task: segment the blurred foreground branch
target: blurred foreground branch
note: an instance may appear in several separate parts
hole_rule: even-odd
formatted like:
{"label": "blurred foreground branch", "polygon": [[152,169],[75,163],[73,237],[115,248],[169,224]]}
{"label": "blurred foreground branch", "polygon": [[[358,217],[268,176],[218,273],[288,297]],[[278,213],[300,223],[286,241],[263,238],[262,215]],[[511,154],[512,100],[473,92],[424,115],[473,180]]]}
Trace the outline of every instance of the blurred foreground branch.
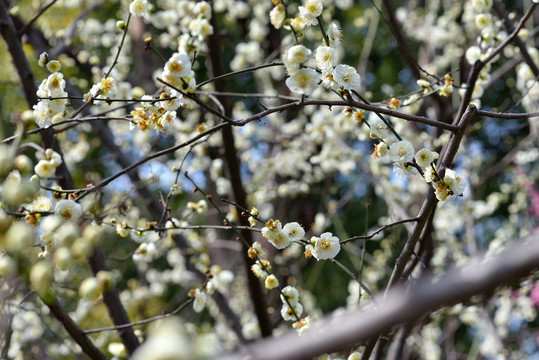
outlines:
{"label": "blurred foreground branch", "polygon": [[239,352],[225,357],[224,360],[255,359],[261,360],[268,359],[309,359],[320,354],[329,353],[366,341],[389,331],[396,325],[416,321],[426,314],[447,306],[470,300],[472,296],[491,291],[501,285],[519,281],[539,267],[539,234],[534,234],[520,241],[511,249],[497,257],[489,258],[485,257],[470,263],[466,266],[452,269],[440,279],[424,278],[407,288],[399,287],[389,292],[387,298],[379,304],[376,310],[369,305],[332,319],[325,319],[320,326],[309,330],[306,336],[299,337],[295,331],[291,331],[281,337],[263,340],[244,348]]}

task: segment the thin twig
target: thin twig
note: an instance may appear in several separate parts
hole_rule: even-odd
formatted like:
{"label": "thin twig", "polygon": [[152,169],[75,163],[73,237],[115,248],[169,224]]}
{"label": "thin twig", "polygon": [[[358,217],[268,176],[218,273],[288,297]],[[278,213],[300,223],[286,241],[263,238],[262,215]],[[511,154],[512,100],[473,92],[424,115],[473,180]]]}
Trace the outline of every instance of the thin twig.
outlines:
{"label": "thin twig", "polygon": [[39,10],[27,23],[23,28],[19,30],[18,34],[21,36],[25,34],[28,30],[41,15],[46,12],[49,8],[55,4],[58,0],[52,0],[52,1]]}
{"label": "thin twig", "polygon": [[377,303],[374,297],[374,296],[368,288],[356,275],[340,262],[333,258],[329,260],[331,261],[331,262],[337,265],[350,276],[353,280],[357,282],[364,291],[369,295],[370,299],[376,307]]}
{"label": "thin twig", "polygon": [[390,224],[385,225],[376,230],[376,231],[369,235],[361,236],[356,236],[340,241],[341,245],[355,240],[367,240],[372,238],[381,232],[389,228],[405,223],[412,222],[416,222],[420,220],[418,216],[414,218],[406,219],[397,221]]}
{"label": "thin twig", "polygon": [[107,331],[111,331],[120,330],[125,328],[129,328],[134,326],[146,324],[151,322],[172,316],[179,312],[188,305],[194,301],[194,298],[190,298],[184,302],[175,309],[169,313],[167,313],[142,320],[120,325],[108,327],[98,328],[94,329],[84,330],[84,334],[89,334]]}

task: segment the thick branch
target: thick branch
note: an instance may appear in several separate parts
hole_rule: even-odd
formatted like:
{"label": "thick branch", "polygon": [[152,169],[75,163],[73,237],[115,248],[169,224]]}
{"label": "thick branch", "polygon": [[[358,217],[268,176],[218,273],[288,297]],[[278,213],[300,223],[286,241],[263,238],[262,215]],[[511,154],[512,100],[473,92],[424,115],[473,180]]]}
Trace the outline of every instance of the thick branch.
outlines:
{"label": "thick branch", "polygon": [[336,319],[328,319],[319,326],[312,329],[305,336],[299,337],[294,330],[278,338],[263,340],[245,348],[238,353],[227,356],[223,360],[253,359],[262,360],[270,359],[293,360],[310,359],[320,354],[329,353],[363,342],[391,330],[395,325],[414,322],[427,314],[444,307],[467,301],[474,295],[491,292],[499,286],[517,281],[539,268],[539,235],[536,234],[520,242],[511,249],[504,252],[499,257],[475,261],[462,268],[455,268],[438,280],[426,277],[407,290],[400,288],[391,290],[386,299],[376,310],[366,305],[358,310],[342,314]]}
{"label": "thick branch", "polygon": [[83,352],[91,358],[97,360],[106,359],[105,355],[97,348],[93,345],[91,341],[87,336],[69,316],[63,307],[59,304],[57,299],[54,299],[53,302],[45,302],[51,312],[62,324],[66,330],[72,338],[82,348]]}
{"label": "thick branch", "polygon": [[[103,299],[108,311],[110,317],[114,325],[119,326],[130,323],[130,320],[119,298],[116,288],[103,291]],[[126,328],[117,328],[118,334],[128,354],[133,354],[139,344],[138,338],[135,335],[132,327]],[[95,275],[100,271],[107,270],[101,251],[96,247],[93,254],[88,261],[93,274]]]}

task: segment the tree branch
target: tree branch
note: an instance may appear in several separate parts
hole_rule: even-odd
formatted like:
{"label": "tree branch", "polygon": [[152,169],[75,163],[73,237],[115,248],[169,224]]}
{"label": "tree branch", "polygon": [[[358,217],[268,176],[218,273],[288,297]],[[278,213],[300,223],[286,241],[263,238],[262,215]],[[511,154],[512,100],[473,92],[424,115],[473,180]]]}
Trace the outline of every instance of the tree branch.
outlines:
{"label": "tree branch", "polygon": [[321,322],[320,326],[310,329],[305,336],[299,337],[294,330],[280,337],[271,339],[265,339],[248,346],[233,354],[223,357],[223,360],[256,359],[261,360],[280,359],[307,360],[321,354],[333,352],[367,340],[389,331],[398,324],[413,323],[425,315],[441,308],[467,301],[474,295],[491,292],[499,286],[521,280],[539,267],[539,233],[518,242],[512,249],[504,251],[501,255],[495,258],[483,258],[460,268],[454,268],[437,281],[432,277],[423,278],[408,289],[396,288],[391,290],[384,301],[379,304],[378,309],[374,309],[370,306],[364,306],[357,310],[342,314],[336,319],[327,318]]}
{"label": "tree branch", "polygon": [[44,301],[48,308],[58,321],[60,321],[73,340],[81,347],[84,353],[94,360],[103,360],[107,359],[101,351],[93,345],[91,341],[83,331],[71,318],[59,303],[55,297],[52,302],[48,302]]}
{"label": "tree branch", "polygon": [[[265,296],[260,281],[251,270],[254,260],[249,258],[248,253],[248,248],[253,243],[252,234],[250,231],[241,230],[241,235],[247,242],[243,244],[243,265],[246,273],[250,295],[261,333],[263,337],[271,336],[273,329],[268,315]],[[247,196],[240,173],[240,162],[235,144],[234,133],[231,125],[227,124],[221,129],[224,149],[224,156],[228,169],[228,173],[235,201],[240,207],[247,208]],[[214,83],[215,88],[218,92],[227,90],[224,74],[223,59],[221,55],[221,41],[219,33],[219,29],[214,11],[212,6],[212,12],[211,23],[214,29],[214,33],[208,37],[208,56],[210,73],[215,80]],[[218,97],[225,111],[225,116],[229,118],[232,114],[232,108],[229,99],[225,97]],[[239,216],[241,225],[248,225],[247,219]]]}

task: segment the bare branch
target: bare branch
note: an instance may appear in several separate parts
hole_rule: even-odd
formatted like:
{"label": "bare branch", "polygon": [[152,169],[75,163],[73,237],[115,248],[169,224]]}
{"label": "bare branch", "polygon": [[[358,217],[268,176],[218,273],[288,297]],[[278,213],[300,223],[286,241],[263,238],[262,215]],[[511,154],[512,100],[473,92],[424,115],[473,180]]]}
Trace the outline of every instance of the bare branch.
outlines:
{"label": "bare branch", "polygon": [[52,1],[39,10],[28,22],[18,33],[20,37],[21,36],[24,35],[37,19],[59,0],[52,0]]}
{"label": "bare branch", "polygon": [[417,217],[413,218],[407,219],[397,221],[390,224],[385,225],[381,227],[371,234],[370,235],[360,236],[356,236],[340,241],[341,245],[351,241],[358,240],[365,240],[373,238],[375,236],[381,232],[387,229],[395,226],[398,225],[410,222],[415,222],[421,220]]}

